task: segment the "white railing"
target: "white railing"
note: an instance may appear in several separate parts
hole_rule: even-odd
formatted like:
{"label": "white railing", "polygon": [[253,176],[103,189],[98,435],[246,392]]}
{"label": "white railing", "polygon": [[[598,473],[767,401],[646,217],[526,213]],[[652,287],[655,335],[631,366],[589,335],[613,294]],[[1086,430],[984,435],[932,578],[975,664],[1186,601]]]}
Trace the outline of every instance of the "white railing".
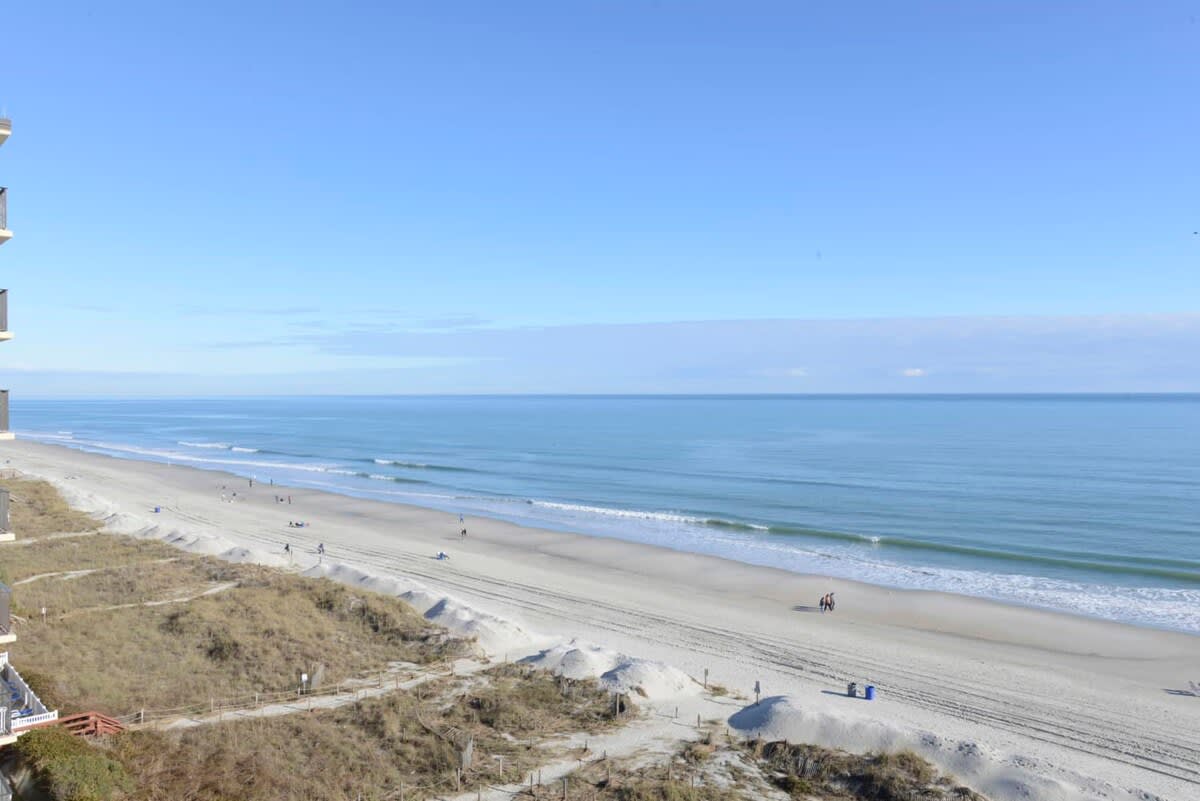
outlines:
{"label": "white railing", "polygon": [[[4,698],[1,702],[5,708],[5,717],[11,719],[4,721],[4,733],[14,732],[38,723],[55,720],[59,717],[57,711],[48,710],[46,706],[29,687],[14,666],[8,661],[6,652],[0,655],[4,663],[0,667],[0,677],[7,686],[3,688]],[[7,709],[10,700],[8,697],[10,688],[18,694],[18,703],[30,709],[34,714],[18,717],[13,717],[11,709]]]}
{"label": "white railing", "polygon": [[56,710],[40,714],[17,718],[12,721],[11,730],[16,732],[34,725],[57,720],[60,713]]}

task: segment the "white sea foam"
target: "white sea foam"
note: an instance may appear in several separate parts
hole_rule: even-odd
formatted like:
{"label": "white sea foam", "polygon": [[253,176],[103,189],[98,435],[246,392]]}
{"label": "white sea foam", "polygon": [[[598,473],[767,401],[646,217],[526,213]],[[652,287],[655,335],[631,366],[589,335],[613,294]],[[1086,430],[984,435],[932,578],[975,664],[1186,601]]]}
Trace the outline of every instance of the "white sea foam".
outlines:
{"label": "white sea foam", "polygon": [[652,520],[673,523],[703,525],[709,521],[705,518],[683,515],[675,513],[646,511],[593,506],[546,501],[533,500],[528,503],[536,507],[544,508],[573,513],[632,519]]}

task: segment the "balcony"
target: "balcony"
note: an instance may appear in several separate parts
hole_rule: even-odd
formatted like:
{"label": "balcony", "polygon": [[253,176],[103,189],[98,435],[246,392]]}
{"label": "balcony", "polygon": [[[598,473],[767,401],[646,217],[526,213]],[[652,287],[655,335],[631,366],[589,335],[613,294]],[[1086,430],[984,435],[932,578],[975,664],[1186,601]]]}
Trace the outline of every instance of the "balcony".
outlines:
{"label": "balcony", "polygon": [[10,119],[2,117],[0,117],[0,145],[2,145],[8,138],[11,133],[12,127]]}
{"label": "balcony", "polygon": [[9,390],[5,389],[0,389],[0,440],[13,440],[16,436],[9,430]]}
{"label": "balcony", "polygon": [[6,644],[11,643],[16,641],[17,637],[12,625],[11,608],[11,589],[6,585],[0,582],[0,643]]}
{"label": "balcony", "polygon": [[11,339],[13,335],[8,328],[8,304],[7,289],[0,289],[0,341]]}
{"label": "balcony", "polygon": [[14,742],[21,733],[39,724],[45,724],[58,719],[58,711],[49,710],[30,688],[8,660],[8,653],[0,653],[0,746]]}
{"label": "balcony", "polygon": [[12,237],[12,233],[7,227],[7,188],[0,186],[0,245],[8,241]]}
{"label": "balcony", "polygon": [[[8,490],[0,489],[0,542],[7,542],[15,540],[15,533],[11,530],[9,509],[10,495]],[[5,642],[0,638],[0,643]],[[0,587],[4,586],[0,583]]]}

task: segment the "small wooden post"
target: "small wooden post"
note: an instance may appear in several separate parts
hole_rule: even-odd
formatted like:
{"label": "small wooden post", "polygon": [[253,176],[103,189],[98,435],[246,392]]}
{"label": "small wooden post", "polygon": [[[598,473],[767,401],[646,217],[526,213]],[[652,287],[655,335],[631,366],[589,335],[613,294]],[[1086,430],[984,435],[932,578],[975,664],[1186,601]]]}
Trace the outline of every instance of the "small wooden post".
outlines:
{"label": "small wooden post", "polygon": [[707,689],[709,672],[709,668],[704,668],[704,680],[703,685],[704,689]]}
{"label": "small wooden post", "polygon": [[567,797],[568,780],[565,775],[562,779],[562,801],[566,801]]}

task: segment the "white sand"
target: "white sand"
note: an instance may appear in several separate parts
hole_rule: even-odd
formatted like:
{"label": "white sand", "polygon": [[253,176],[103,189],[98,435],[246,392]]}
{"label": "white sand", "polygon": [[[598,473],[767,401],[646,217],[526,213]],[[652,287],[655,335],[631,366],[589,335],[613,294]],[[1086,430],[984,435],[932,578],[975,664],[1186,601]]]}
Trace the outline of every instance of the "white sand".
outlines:
{"label": "white sand", "polygon": [[[661,709],[724,716],[735,729],[859,750],[910,746],[994,799],[1164,798],[1179,801],[1200,798],[1200,698],[1169,693],[1200,679],[1200,637],[1121,625],[937,593],[895,591],[847,581],[800,575],[618,541],[544,531],[478,519],[469,520],[470,538],[460,541],[455,515],[292,488],[293,506],[272,501],[279,489],[224,474],[178,466],[119,460],[37,443],[0,443],[0,455],[12,467],[55,481],[73,504],[104,517],[111,529],[166,540],[193,551],[295,568],[406,598],[430,618],[479,637],[482,647],[498,658],[527,658],[568,675],[598,675],[612,687],[643,693]],[[767,702],[755,708],[729,698],[706,701],[694,694],[706,667],[715,682],[752,699],[756,680]],[[880,696],[873,702],[839,696],[848,681],[876,684]],[[816,597],[836,590],[839,610],[830,616],[809,611]],[[238,503],[221,503],[221,484],[238,491]],[[290,529],[287,520],[309,520],[308,528]],[[323,564],[314,551],[319,542],[327,547]],[[285,541],[294,548],[291,560],[282,551]]]}

